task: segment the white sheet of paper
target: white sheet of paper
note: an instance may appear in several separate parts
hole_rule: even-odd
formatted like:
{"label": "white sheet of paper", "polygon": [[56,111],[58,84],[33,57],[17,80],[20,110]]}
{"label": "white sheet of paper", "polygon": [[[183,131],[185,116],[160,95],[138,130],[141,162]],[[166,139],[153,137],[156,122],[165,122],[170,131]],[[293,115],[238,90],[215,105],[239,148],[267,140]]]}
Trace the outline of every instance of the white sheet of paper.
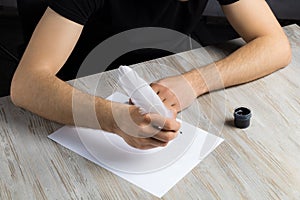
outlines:
{"label": "white sheet of paper", "polygon": [[[126,144],[119,136],[113,135],[104,131],[67,126],[65,126],[48,136],[51,139],[91,161],[143,189],[160,198],[166,193],[180,180],[198,164],[220,144],[223,142],[223,139],[195,127],[183,121],[181,130],[183,134],[179,136],[166,147],[158,149],[144,151],[135,149]],[[86,146],[91,144],[91,146],[103,143],[103,139],[108,138],[109,142],[105,141],[107,145],[99,146],[99,152],[109,152],[108,155],[113,156],[110,160],[104,160],[108,158],[98,157],[97,154],[98,154],[97,149]],[[167,152],[174,152],[175,147],[183,149],[182,153],[176,152],[177,156],[172,162],[163,162],[163,160],[168,160]],[[149,162],[149,160],[154,162],[152,168],[146,169],[144,174],[142,171],[138,171],[141,168],[132,167],[132,172],[129,167],[133,166],[143,165],[142,163]],[[115,101],[124,102],[128,101],[127,97],[119,93],[116,93],[108,98]],[[114,155],[117,155],[121,153],[127,156],[126,165],[124,160],[117,158],[114,159]],[[191,140],[189,135],[190,134],[194,134]],[[158,163],[163,163],[161,167],[158,166]],[[132,173],[136,169],[139,173]],[[186,144],[186,149],[181,146]],[[113,166],[108,166],[111,161]],[[187,142],[186,137],[189,137],[189,141]],[[139,160],[144,161],[139,164]],[[105,150],[104,148],[110,148]]]}

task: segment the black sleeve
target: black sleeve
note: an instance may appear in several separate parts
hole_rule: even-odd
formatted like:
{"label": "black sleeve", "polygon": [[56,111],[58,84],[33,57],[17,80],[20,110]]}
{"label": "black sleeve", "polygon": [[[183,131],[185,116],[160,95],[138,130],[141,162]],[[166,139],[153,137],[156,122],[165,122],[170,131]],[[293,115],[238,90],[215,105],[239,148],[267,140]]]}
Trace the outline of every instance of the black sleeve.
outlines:
{"label": "black sleeve", "polygon": [[238,1],[239,0],[218,0],[221,5],[227,5]]}
{"label": "black sleeve", "polygon": [[62,16],[70,20],[80,24],[83,25],[87,22],[89,18],[102,4],[103,0],[48,0],[49,7],[56,12]]}

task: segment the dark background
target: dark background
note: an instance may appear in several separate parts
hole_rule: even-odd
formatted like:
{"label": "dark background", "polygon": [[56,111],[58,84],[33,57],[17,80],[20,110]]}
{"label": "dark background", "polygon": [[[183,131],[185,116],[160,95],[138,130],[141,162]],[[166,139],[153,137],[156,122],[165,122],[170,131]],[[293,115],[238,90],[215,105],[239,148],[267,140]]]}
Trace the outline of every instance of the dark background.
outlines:
{"label": "dark background", "polygon": [[[28,41],[35,26],[46,7],[45,0],[20,0],[16,1],[8,0],[0,0],[0,97],[9,95],[10,85],[11,79]],[[225,19],[216,0],[211,0],[208,5],[204,13],[203,24],[204,32],[209,33],[209,38],[206,33],[203,36],[204,45],[208,45],[223,42],[238,37],[238,36]],[[267,0],[281,24],[283,26],[295,23],[300,24],[300,0],[287,0],[283,1],[273,0]],[[70,67],[76,63],[78,66],[86,55],[78,50],[77,54],[75,54],[80,56],[73,56],[73,63],[69,63],[69,71],[67,65],[65,71],[62,71],[57,75],[64,80],[68,80],[74,78],[76,74],[76,70],[73,70],[73,73],[65,73],[70,71]],[[129,59],[121,58],[114,63],[111,67],[115,67],[122,63],[123,64],[131,64],[145,60],[166,55],[169,53],[165,52],[163,53],[153,54],[152,56],[133,60]]]}

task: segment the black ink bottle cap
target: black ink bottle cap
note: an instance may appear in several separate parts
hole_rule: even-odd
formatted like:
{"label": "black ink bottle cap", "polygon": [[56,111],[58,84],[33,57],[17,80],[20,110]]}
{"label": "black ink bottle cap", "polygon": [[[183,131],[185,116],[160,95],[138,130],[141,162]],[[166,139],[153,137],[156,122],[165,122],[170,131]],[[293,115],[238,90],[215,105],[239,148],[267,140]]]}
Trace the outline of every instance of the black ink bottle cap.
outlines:
{"label": "black ink bottle cap", "polygon": [[243,128],[241,129],[249,127],[250,123],[250,119],[252,115],[251,112],[251,110],[245,107],[239,107],[234,110],[234,123],[237,128]]}

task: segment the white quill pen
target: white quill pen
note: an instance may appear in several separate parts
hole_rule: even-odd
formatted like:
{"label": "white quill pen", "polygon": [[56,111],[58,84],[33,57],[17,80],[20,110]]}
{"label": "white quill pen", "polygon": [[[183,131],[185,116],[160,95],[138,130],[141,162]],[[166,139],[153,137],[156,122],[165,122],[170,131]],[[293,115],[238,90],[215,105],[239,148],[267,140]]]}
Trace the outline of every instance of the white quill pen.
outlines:
{"label": "white quill pen", "polygon": [[120,85],[131,99],[134,104],[141,109],[142,114],[150,113],[150,112],[159,114],[165,117],[170,118],[173,116],[172,112],[165,107],[163,103],[159,97],[148,84],[147,82],[140,77],[139,76],[136,72],[127,66],[120,66],[118,70],[119,79]]}

